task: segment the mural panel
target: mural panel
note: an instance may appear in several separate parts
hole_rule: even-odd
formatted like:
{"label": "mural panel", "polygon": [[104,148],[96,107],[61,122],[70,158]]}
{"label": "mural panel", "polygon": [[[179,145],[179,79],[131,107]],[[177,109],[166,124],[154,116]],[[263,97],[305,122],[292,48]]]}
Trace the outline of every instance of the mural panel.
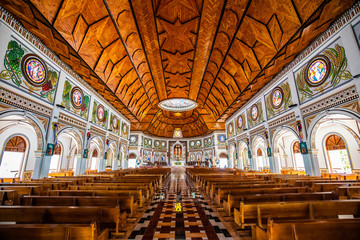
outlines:
{"label": "mural panel", "polygon": [[154,148],[159,149],[166,149],[166,141],[156,140],[154,142]]}
{"label": "mural panel", "polygon": [[259,101],[258,102],[254,104],[248,109],[247,110],[247,117],[249,128],[253,127],[263,122],[264,120],[263,112],[262,107],[262,103],[263,102]]}
{"label": "mural panel", "polygon": [[0,80],[5,83],[11,85],[48,103],[53,104],[58,82],[59,72],[49,65],[40,57],[34,54],[27,48],[14,39],[8,43],[7,50],[4,57],[4,65],[1,69],[0,76]]}
{"label": "mural panel", "polygon": [[106,129],[107,127],[108,114],[108,110],[103,105],[96,101],[94,101],[92,115],[92,123],[93,123],[101,127]]}
{"label": "mural panel", "polygon": [[212,137],[205,138],[204,141],[204,147],[210,147],[214,146],[214,136],[210,136]]}
{"label": "mural panel", "polygon": [[121,136],[126,139],[128,138],[129,131],[129,127],[128,124],[127,124],[124,122],[122,122],[121,127]]}
{"label": "mural panel", "polygon": [[322,94],[343,83],[352,78],[352,74],[350,72],[348,68],[346,55],[345,50],[339,43],[339,42],[333,46],[328,48],[318,55],[309,61],[307,65],[302,68],[295,74],[296,78],[296,82],[301,104],[316,97]]}
{"label": "mural panel", "polygon": [[112,113],[111,112],[110,119],[110,129],[113,130],[111,131],[117,135],[119,135],[120,123],[120,121],[118,117]]}
{"label": "mural panel", "polygon": [[200,140],[192,140],[189,142],[190,148],[191,149],[198,149],[202,147],[202,141]]}
{"label": "mural panel", "polygon": [[138,135],[130,135],[130,146],[138,146]]}
{"label": "mural panel", "polygon": [[143,138],[143,146],[147,148],[152,148],[152,139],[148,138]]}
{"label": "mural panel", "polygon": [[222,145],[226,145],[226,135],[224,134],[218,134],[217,137],[218,141],[218,145],[221,146]]}
{"label": "mural panel", "polygon": [[227,126],[227,134],[228,138],[230,138],[234,136],[235,134],[235,130],[233,122],[230,122]]}
{"label": "mural panel", "polygon": [[90,96],[80,88],[78,87],[68,80],[66,80],[64,84],[64,87],[62,97],[62,101],[61,105],[65,107],[66,110],[85,119],[89,118],[88,117],[88,112],[90,104]]}
{"label": "mural panel", "polygon": [[291,93],[290,86],[288,82],[284,82],[278,86],[273,89],[270,93],[266,95],[265,100],[266,98],[266,105],[267,115],[268,119],[269,119],[282,113],[288,110],[289,106],[293,104],[292,99]]}
{"label": "mural panel", "polygon": [[235,126],[236,126],[236,130],[237,134],[239,134],[243,132],[246,128],[245,113],[243,113],[239,115],[236,119]]}

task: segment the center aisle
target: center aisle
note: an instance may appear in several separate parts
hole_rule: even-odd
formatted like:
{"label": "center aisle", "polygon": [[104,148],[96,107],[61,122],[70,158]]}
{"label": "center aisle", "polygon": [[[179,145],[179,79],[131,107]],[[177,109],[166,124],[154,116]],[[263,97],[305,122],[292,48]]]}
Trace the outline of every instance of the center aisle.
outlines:
{"label": "center aisle", "polygon": [[153,239],[191,239],[195,240],[206,239],[233,239],[229,232],[201,195],[197,191],[190,180],[186,176],[184,167],[173,167],[170,179],[164,183],[162,191],[150,205],[139,221],[130,235],[128,239],[144,239],[148,240]]}

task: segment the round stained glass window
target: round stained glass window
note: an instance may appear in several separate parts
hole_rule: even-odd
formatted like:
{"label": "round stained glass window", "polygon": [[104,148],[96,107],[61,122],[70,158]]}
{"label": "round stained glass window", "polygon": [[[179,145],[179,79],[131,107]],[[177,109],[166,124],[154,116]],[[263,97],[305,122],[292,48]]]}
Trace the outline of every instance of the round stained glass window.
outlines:
{"label": "round stained glass window", "polygon": [[271,101],[273,108],[277,109],[281,107],[282,103],[283,103],[284,95],[282,88],[279,87],[275,88],[272,92],[271,97],[272,97]]}
{"label": "round stained glass window", "polygon": [[76,109],[81,109],[84,103],[84,95],[82,90],[78,87],[74,87],[71,91],[71,100],[72,106]]}
{"label": "round stained glass window", "polygon": [[105,111],[103,105],[99,104],[101,105],[98,105],[97,110],[97,117],[99,121],[103,121],[105,116]]}
{"label": "round stained glass window", "polygon": [[197,103],[194,101],[189,99],[179,98],[174,98],[170,99],[167,99],[160,102],[158,106],[162,109],[165,110],[175,112],[179,112],[191,110],[197,107]]}
{"label": "round stained glass window", "polygon": [[38,87],[44,86],[46,84],[48,76],[48,71],[45,63],[41,58],[36,55],[32,54],[28,54],[23,57],[21,65],[23,74],[26,80],[32,85]]}
{"label": "round stained glass window", "polygon": [[309,85],[314,87],[317,86],[321,85],[327,78],[329,74],[330,63],[327,57],[325,56],[320,56],[316,57],[308,64],[306,73],[306,80]]}
{"label": "round stained glass window", "polygon": [[243,117],[241,116],[239,116],[237,122],[238,128],[241,129],[242,129],[243,125]]}
{"label": "round stained glass window", "polygon": [[251,116],[252,120],[255,120],[253,121],[257,120],[258,116],[258,111],[259,113],[258,106],[255,104],[254,104],[251,109],[250,112],[251,110]]}

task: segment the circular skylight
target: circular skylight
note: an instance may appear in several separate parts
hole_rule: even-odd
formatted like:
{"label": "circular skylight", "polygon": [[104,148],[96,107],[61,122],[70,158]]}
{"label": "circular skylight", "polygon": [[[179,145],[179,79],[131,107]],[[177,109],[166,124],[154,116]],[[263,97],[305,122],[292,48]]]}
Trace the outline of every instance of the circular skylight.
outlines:
{"label": "circular skylight", "polygon": [[161,109],[175,112],[179,112],[191,110],[197,107],[197,103],[192,100],[188,99],[180,98],[175,98],[171,99],[168,99],[164,100],[159,103],[159,106]]}

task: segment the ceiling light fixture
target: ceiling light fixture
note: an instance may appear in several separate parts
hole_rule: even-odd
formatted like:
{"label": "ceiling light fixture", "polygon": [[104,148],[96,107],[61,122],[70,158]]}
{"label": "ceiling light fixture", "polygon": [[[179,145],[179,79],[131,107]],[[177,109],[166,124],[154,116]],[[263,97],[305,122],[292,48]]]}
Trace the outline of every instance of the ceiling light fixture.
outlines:
{"label": "ceiling light fixture", "polygon": [[158,105],[161,109],[178,113],[180,112],[187,111],[191,110],[197,107],[197,103],[194,101],[190,99],[180,98],[170,98],[172,99],[167,99],[160,102]]}

